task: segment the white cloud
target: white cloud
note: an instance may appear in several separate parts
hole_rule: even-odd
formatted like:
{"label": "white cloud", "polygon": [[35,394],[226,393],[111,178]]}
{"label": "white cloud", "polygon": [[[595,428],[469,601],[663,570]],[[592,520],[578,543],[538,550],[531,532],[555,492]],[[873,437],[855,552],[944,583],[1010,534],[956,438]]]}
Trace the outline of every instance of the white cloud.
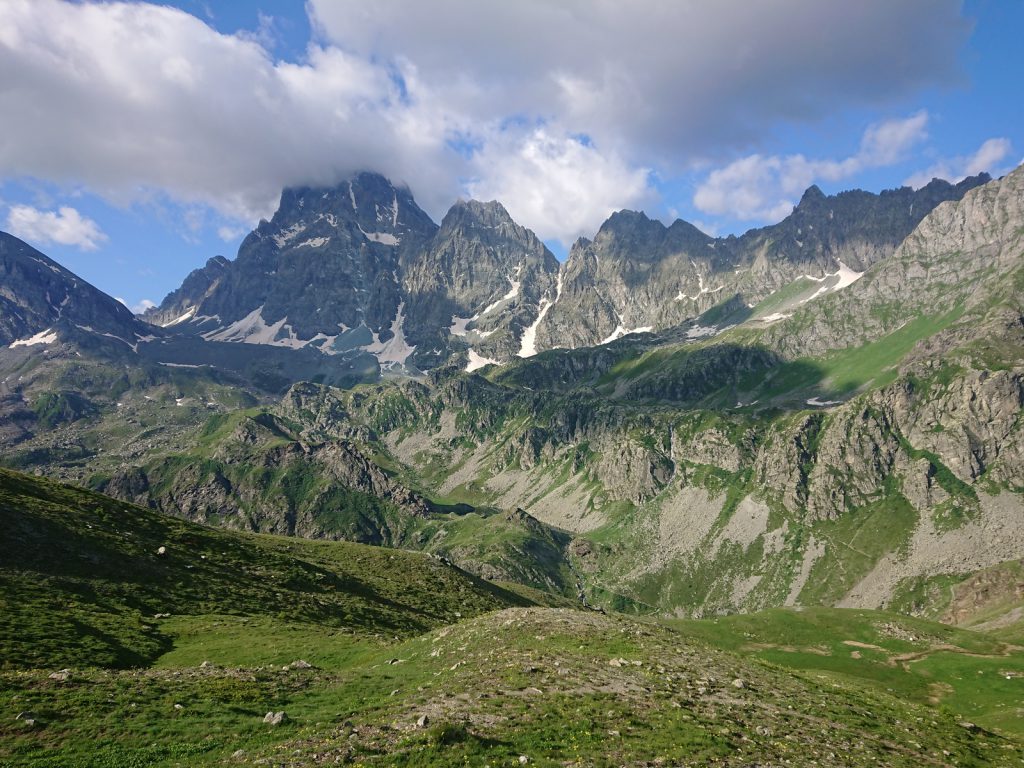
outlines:
{"label": "white cloud", "polygon": [[13,235],[40,245],[56,244],[74,246],[86,251],[95,251],[108,239],[95,221],[81,215],[74,207],[62,206],[56,211],[45,211],[26,205],[15,205],[10,207],[6,222],[6,229]]}
{"label": "white cloud", "polygon": [[479,176],[468,184],[468,191],[475,198],[501,201],[515,220],[528,223],[546,238],[557,239],[567,246],[580,235],[592,233],[602,221],[619,208],[639,206],[653,195],[647,184],[648,171],[631,167],[613,155],[606,155],[578,138],[566,138],[539,128],[526,134],[493,138],[473,159],[473,166]]}
{"label": "white cloud", "polygon": [[121,297],[115,297],[115,300],[119,302],[130,310],[134,314],[138,315],[142,314],[147,310],[156,306],[155,302],[148,299],[143,299],[139,302],[133,305],[129,305],[128,301]]}
{"label": "white cloud", "polygon": [[941,178],[953,182],[959,181],[969,176],[988,171],[996,178],[1011,170],[1003,165],[1003,161],[1009,156],[1012,150],[1011,142],[1005,138],[992,138],[987,140],[972,155],[942,159],[925,170],[911,175],[904,183],[915,188],[920,188],[935,178]]}
{"label": "white cloud", "polygon": [[[285,185],[334,183],[355,170],[376,170],[411,186],[419,202],[436,218],[465,189],[506,194],[505,204],[544,239],[598,226],[601,212],[645,199],[648,167],[670,175],[700,159],[728,156],[766,138],[779,123],[804,123],[859,106],[887,104],[928,85],[947,83],[957,75],[957,50],[970,31],[958,0],[864,0],[854,3],[823,3],[818,0],[698,3],[639,0],[630,3],[530,0],[504,4],[462,0],[412,3],[395,0],[310,0],[308,7],[319,34],[300,61],[278,61],[267,51],[276,38],[272,19],[261,19],[257,33],[222,35],[197,18],[171,7],[132,2],[62,2],[58,0],[3,0],[0,4],[0,114],[4,114],[0,177],[27,177],[81,185],[117,203],[165,195],[184,205],[211,205],[223,217],[248,221],[271,213]],[[550,181],[526,183],[530,169],[556,174]],[[879,135],[879,151],[901,138]],[[506,151],[513,168],[498,162]]]}
{"label": "white cloud", "polygon": [[950,81],[956,74],[956,49],[970,32],[970,21],[960,16],[960,0],[862,0],[845,4],[800,0],[694,2],[559,0],[524,0],[503,4],[464,0],[412,3],[401,0],[309,0],[312,15],[323,35],[348,50],[387,61],[412,61],[424,81],[447,84],[444,99],[455,109],[485,120],[500,114],[552,115],[571,132],[592,135],[598,144],[645,166],[657,161],[688,163],[693,156],[718,153],[761,140],[775,121],[811,121],[852,105],[882,105],[932,83]]}
{"label": "white cloud", "polygon": [[217,228],[217,234],[220,239],[225,242],[232,242],[246,234],[249,230],[243,226],[235,226],[223,225]]}
{"label": "white cloud", "polygon": [[444,135],[432,136],[410,148],[399,133],[408,108],[388,69],[335,48],[311,45],[302,63],[275,61],[255,39],[220,34],[193,16],[173,8],[138,3],[68,3],[55,0],[12,0],[0,4],[0,111],[4,116],[4,140],[0,145],[0,176],[40,178],[55,182],[82,183],[117,204],[165,194],[183,204],[209,204],[223,214],[248,221],[273,212],[282,186],[305,183],[332,183],[356,170],[374,169],[419,187],[440,187],[449,201],[457,194],[457,155],[444,152]]}
{"label": "white cloud", "polygon": [[891,165],[903,160],[909,150],[927,138],[928,112],[921,111],[907,118],[887,120],[870,126],[865,130],[857,153],[841,160],[809,159],[802,155],[776,156],[751,155],[737,160],[722,168],[714,170],[698,186],[693,199],[694,205],[704,213],[729,216],[739,220],[777,221],[789,214],[798,196],[816,181],[839,181],[867,169]]}

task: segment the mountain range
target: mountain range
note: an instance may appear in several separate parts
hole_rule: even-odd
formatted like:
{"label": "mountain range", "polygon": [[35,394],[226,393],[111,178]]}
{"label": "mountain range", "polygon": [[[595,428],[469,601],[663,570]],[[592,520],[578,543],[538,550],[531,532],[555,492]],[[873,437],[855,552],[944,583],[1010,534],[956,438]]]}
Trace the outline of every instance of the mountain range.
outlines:
{"label": "mountain range", "polygon": [[[637,212],[616,212],[592,239],[578,241],[563,265],[497,203],[457,202],[437,227],[405,191],[368,172],[333,188],[285,190],[278,213],[246,238],[235,261],[214,258],[141,319],[10,235],[0,241],[4,279],[0,398],[7,465],[46,473],[182,517],[244,529],[434,550],[479,574],[517,580],[602,603],[697,614],[797,603],[907,605],[937,616],[946,600],[934,585],[1024,555],[1013,525],[1024,486],[1020,407],[1022,169],[998,181],[980,175],[954,185],[936,180],[921,189],[826,196],[812,187],[785,221],[741,236],[713,239],[683,221],[668,227]],[[985,552],[971,544],[973,536],[1000,540]],[[853,544],[878,526],[871,549]]]}
{"label": "mountain range", "polygon": [[736,237],[711,238],[681,220],[668,227],[637,212],[624,211],[611,216],[592,240],[579,239],[562,266],[532,232],[514,222],[499,202],[457,202],[437,227],[407,192],[375,174],[363,173],[333,189],[287,189],[271,222],[262,222],[243,242],[234,262],[217,257],[188,276],[181,287],[144,315],[147,322],[205,339],[313,349],[343,356],[372,353],[383,371],[423,372],[458,358],[468,368],[530,356],[544,350],[598,345],[638,331],[659,331],[695,322],[706,311],[719,307],[720,321],[705,330],[693,324],[693,334],[709,334],[803,274],[818,285],[808,295],[820,295],[855,276],[891,252],[932,208],[988,180],[983,175],[952,185],[937,180],[919,190],[902,189],[876,195],[855,191],[827,198],[816,187],[809,189],[791,216],[779,224]]}

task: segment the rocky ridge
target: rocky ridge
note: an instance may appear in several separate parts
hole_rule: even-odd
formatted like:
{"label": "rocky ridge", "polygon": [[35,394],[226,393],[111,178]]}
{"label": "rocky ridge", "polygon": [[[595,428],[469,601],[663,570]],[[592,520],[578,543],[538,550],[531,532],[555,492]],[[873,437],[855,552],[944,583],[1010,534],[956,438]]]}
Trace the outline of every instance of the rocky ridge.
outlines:
{"label": "rocky ridge", "polygon": [[937,180],[919,190],[899,189],[877,195],[856,191],[828,197],[812,187],[785,221],[738,237],[712,238],[681,220],[668,227],[637,212],[622,211],[609,218],[592,240],[580,239],[562,266],[531,231],[517,225],[498,202],[456,202],[438,228],[416,205],[409,192],[372,173],[362,173],[334,188],[286,190],[273,220],[262,224],[244,241],[234,262],[214,258],[145,316],[148,321],[215,340],[314,348],[332,354],[363,350],[374,355],[384,369],[413,373],[457,360],[467,369],[528,356],[547,349],[600,345],[637,331],[660,331],[689,323],[691,338],[699,338],[746,319],[761,300],[803,278],[807,295],[814,297],[842,287],[889,253],[938,202],[957,199],[989,177],[982,175],[953,185]]}

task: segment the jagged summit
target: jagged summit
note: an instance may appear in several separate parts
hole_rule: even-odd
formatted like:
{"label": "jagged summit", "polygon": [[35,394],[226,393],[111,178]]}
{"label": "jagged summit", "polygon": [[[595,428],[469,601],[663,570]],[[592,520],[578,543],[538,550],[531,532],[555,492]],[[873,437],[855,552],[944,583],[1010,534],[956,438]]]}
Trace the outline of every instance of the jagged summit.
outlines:
{"label": "jagged summit", "polygon": [[[736,237],[713,238],[681,219],[668,226],[638,210],[613,212],[591,239],[579,238],[562,266],[533,232],[517,223],[499,201],[460,200],[453,205],[438,226],[417,204],[410,190],[374,172],[360,172],[332,187],[298,186],[283,190],[278,210],[244,239],[234,260],[214,256],[143,317],[148,322],[200,340],[266,345],[376,360],[381,369],[414,374],[460,358],[469,367],[510,360],[552,348],[600,345],[634,332],[685,327],[716,306],[751,307],[805,274],[812,282],[857,274],[889,255],[927,213],[942,201],[957,199],[989,178],[983,174],[955,184],[935,180],[918,191],[906,188],[876,194],[855,190],[828,196],[812,185],[786,220]],[[699,326],[709,333],[729,324]]]}
{"label": "jagged summit", "polygon": [[826,199],[826,195],[822,191],[817,185],[812,185],[806,189],[801,198],[801,200],[798,206],[802,206]]}
{"label": "jagged summit", "polygon": [[494,200],[485,202],[472,199],[468,200],[460,200],[453,204],[442,221],[441,228],[450,228],[467,221],[486,226],[495,226],[514,222],[504,205],[498,201]]}

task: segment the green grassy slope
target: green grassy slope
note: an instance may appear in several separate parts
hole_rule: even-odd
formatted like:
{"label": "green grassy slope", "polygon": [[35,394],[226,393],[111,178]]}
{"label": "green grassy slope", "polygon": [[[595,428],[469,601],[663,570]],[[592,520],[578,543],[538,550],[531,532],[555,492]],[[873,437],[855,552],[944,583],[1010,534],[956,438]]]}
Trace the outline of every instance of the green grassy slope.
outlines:
{"label": "green grassy slope", "polygon": [[84,665],[122,668],[147,664],[171,648],[171,638],[156,614],[258,616],[361,636],[408,637],[456,618],[525,603],[524,599],[425,555],[337,542],[322,542],[223,532],[182,521],[103,496],[0,469],[0,639],[4,667]]}
{"label": "green grassy slope", "polygon": [[1020,679],[1024,678],[1024,649],[993,635],[881,611],[808,608],[799,610],[776,609],[709,620],[679,620],[667,622],[680,633],[717,647],[846,684],[853,680],[917,703],[936,705],[973,722],[1017,738],[1024,738],[1024,719],[1018,707]]}
{"label": "green grassy slope", "polygon": [[[3,590],[0,685],[0,765],[75,768],[244,764],[406,766],[505,765],[616,765],[1020,765],[1024,751],[1014,740],[970,726],[893,686],[894,696],[864,676],[834,673],[822,678],[750,658],[747,647],[714,648],[716,642],[767,627],[796,643],[851,631],[845,619],[828,617],[810,625],[759,619],[729,629],[711,622],[680,624],[682,631],[582,610],[504,607],[528,602],[425,556],[371,547],[217,532],[87,492],[4,471],[0,475],[0,585]],[[965,678],[974,659],[1002,648],[999,642],[952,629],[939,639],[959,647],[956,670]],[[883,641],[861,629],[853,638],[893,651],[917,647],[901,635]],[[281,726],[263,723],[268,710],[288,713]],[[923,638],[933,624],[899,625]]]}

